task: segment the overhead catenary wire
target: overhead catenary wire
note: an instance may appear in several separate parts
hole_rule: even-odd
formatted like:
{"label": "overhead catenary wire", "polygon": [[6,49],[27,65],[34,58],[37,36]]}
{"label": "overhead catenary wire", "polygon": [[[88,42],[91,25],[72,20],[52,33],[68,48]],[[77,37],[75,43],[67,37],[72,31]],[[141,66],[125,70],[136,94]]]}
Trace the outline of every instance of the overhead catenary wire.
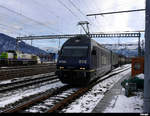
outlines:
{"label": "overhead catenary wire", "polygon": [[98,28],[100,28],[92,22],[91,19],[88,18],[85,14],[86,13],[83,13],[81,9],[76,6],[71,0],[68,0],[72,6],[76,9],[77,9],[77,12],[78,10],[80,14],[87,19],[90,23],[94,25]]}
{"label": "overhead catenary wire", "polygon": [[[92,10],[92,7],[90,7],[87,5],[86,0],[84,2],[84,6],[85,4],[87,8],[91,8],[89,9]],[[95,23],[97,22],[100,26],[101,23],[97,20],[95,20],[96,22]],[[98,28],[100,27],[95,24],[97,28],[100,29]],[[91,6],[91,4],[89,5]]]}
{"label": "overhead catenary wire", "polygon": [[[90,8],[92,12],[95,5],[97,9],[102,12],[105,12],[108,11],[111,8],[112,9],[112,6],[109,7],[107,8],[100,9],[97,7],[97,1],[99,3],[99,0],[94,0],[91,2],[93,6],[87,8]],[[104,24],[107,25],[109,27],[108,25],[110,24],[108,24],[106,22],[108,22],[108,21],[100,22],[100,20],[98,20],[98,18],[101,18],[101,17],[96,17],[96,15],[95,15],[95,21],[97,21],[99,25]],[[124,6],[129,6],[129,3],[128,3],[129,1],[125,1],[120,4],[119,4],[119,6],[124,7]],[[86,5],[86,2],[85,2],[85,5]],[[78,0],[79,2],[80,0]],[[105,20],[107,20],[106,18]],[[96,4],[94,5],[94,4]],[[102,15],[103,16],[103,15]],[[103,17],[102,17],[103,18]]]}
{"label": "overhead catenary wire", "polygon": [[[83,13],[85,12],[83,8],[78,6],[78,3],[80,5],[78,2],[75,2],[70,0],[68,1],[71,1],[76,6],[76,9],[78,9],[78,11],[80,12],[80,14],[84,15],[84,16],[86,19],[90,17],[85,16],[85,14]],[[74,12],[74,9],[72,9],[73,7],[72,8],[69,6],[70,4],[66,4],[66,2],[59,0],[60,1],[63,3],[73,12],[77,17],[81,19],[81,17],[78,14],[76,14],[76,12]],[[43,5],[42,7],[49,9],[49,11],[51,11],[47,6],[46,4],[43,4],[41,3]],[[98,26],[98,24],[97,23],[98,21],[97,22],[96,21],[93,21],[93,19],[92,19],[92,24],[94,22],[94,24],[96,24]],[[46,27],[47,30],[48,27],[47,27],[48,26],[46,23],[45,25],[42,25],[43,26]],[[32,21],[34,22],[33,20],[34,20],[34,17],[30,19],[33,19]],[[18,15],[24,18],[26,18],[20,15]],[[38,2],[38,1],[34,0],[35,1]],[[80,2],[83,2],[83,1],[80,1]],[[92,7],[95,7],[92,5]],[[51,14],[51,15],[54,15],[54,14]],[[35,20],[39,22],[38,20]],[[43,22],[40,22],[44,24]],[[39,24],[41,26],[41,24]],[[58,32],[58,29],[57,32]],[[41,5],[39,4],[39,5]],[[44,11],[42,10],[42,11]],[[27,16],[29,18],[29,17]],[[52,27],[50,26],[50,27]],[[95,26],[95,27],[97,27]],[[77,3],[77,4],[76,3]],[[86,4],[87,4],[87,3]],[[83,4],[84,5],[84,4]],[[45,6],[45,7],[44,7]],[[85,7],[86,7],[86,6]],[[91,8],[91,7],[90,7]],[[45,10],[45,9],[44,9]],[[16,12],[16,11],[15,11]],[[84,12],[83,12],[84,11]],[[7,14],[7,13],[6,13]],[[29,19],[28,19],[29,20]],[[24,23],[24,22],[23,22]]]}
{"label": "overhead catenary wire", "polygon": [[24,33],[18,32],[13,30],[15,29],[6,28],[6,26],[1,27],[3,26],[1,24],[0,27],[2,29],[1,33],[2,31],[6,32],[6,31],[10,34],[14,34],[14,32],[19,35],[22,34],[22,35],[26,35],[28,33]]}
{"label": "overhead catenary wire", "polygon": [[[84,7],[85,5],[87,9],[88,8],[91,12],[93,10],[94,4],[90,4],[90,8],[88,5],[86,1],[88,0],[85,0],[84,3]],[[100,25],[103,23],[99,21],[97,17],[95,17],[95,22],[96,20],[95,24],[96,22],[99,26]],[[96,26],[99,30],[100,27],[96,25]],[[93,0],[92,2],[92,3],[96,1]],[[80,2],[80,0],[77,1]],[[98,8],[97,6],[96,8]],[[83,1],[84,0],[82,0],[82,1]],[[105,23],[105,22],[104,21],[104,23]],[[107,25],[107,24],[106,23],[106,25]]]}
{"label": "overhead catenary wire", "polygon": [[145,9],[137,9],[133,10],[127,10],[121,11],[111,12],[99,13],[91,14],[87,14],[87,16],[91,16],[104,15],[114,14],[123,13],[136,12],[141,11],[145,11]]}
{"label": "overhead catenary wire", "polygon": [[49,10],[47,6],[43,4],[40,4],[37,0],[31,0],[33,1],[38,5],[39,5],[41,9],[41,5],[43,6],[43,8],[48,10],[49,12],[47,12],[47,13],[51,12],[49,13],[51,13],[57,18],[60,16],[55,15],[54,12],[53,13],[50,9]]}
{"label": "overhead catenary wire", "polygon": [[89,21],[91,22],[89,18],[88,20],[88,16],[87,18],[86,15],[79,9],[81,8],[79,8],[70,0],[68,0],[74,8],[76,8],[80,13],[81,14]]}
{"label": "overhead catenary wire", "polygon": [[[60,4],[64,6],[70,13],[81,21],[81,18],[77,15],[64,3],[60,0],[57,0]],[[89,20],[91,19],[88,19],[84,13],[71,1],[69,1],[82,15],[92,23],[93,22]],[[96,26],[97,26],[97,25],[96,24]]]}
{"label": "overhead catenary wire", "polygon": [[[40,22],[36,20],[26,16],[17,12],[13,10],[8,8],[1,5],[0,6],[0,7],[9,11],[19,16],[24,17],[24,18],[29,20],[39,25],[41,25],[51,29],[51,30],[55,30],[56,29],[52,29],[54,28],[47,26],[49,25],[42,23],[44,22]],[[53,34],[55,34],[54,32]],[[58,30],[56,30],[56,31],[57,31]]]}
{"label": "overhead catenary wire", "polygon": [[22,31],[25,33],[19,32],[17,31],[22,30],[22,26],[21,28],[17,28],[13,26],[10,26],[6,24],[1,24],[0,22],[0,26],[2,26],[6,29],[11,30],[13,32],[14,32],[19,35],[23,34],[24,35],[31,35],[32,33],[24,31],[26,30]]}
{"label": "overhead catenary wire", "polygon": [[[128,1],[123,1],[125,2],[120,2],[122,3],[117,6],[121,7],[126,7],[124,6],[128,7],[129,5]],[[112,6],[109,6],[111,7],[99,9],[97,6],[97,9],[101,12],[105,12],[112,9]],[[97,2],[93,0],[93,2],[96,6],[98,4],[94,3]],[[117,7],[115,6],[115,8],[119,8]],[[98,1],[100,0],[96,0]]]}
{"label": "overhead catenary wire", "polygon": [[79,18],[80,21],[80,19],[71,9],[60,0],[57,0],[60,4],[66,8],[74,17]]}
{"label": "overhead catenary wire", "polygon": [[[50,12],[47,12],[50,16],[51,14],[48,13],[51,12],[58,20],[59,16],[57,16],[51,11],[50,11],[51,10],[46,7],[48,6],[43,5],[43,4],[40,4],[40,3],[35,0],[31,0],[33,1],[39,5],[41,8],[41,5],[42,5],[44,9],[45,8],[48,9],[46,10]],[[65,34],[62,32],[61,32],[57,29],[56,28],[57,32],[63,33],[61,34]]]}
{"label": "overhead catenary wire", "polygon": [[145,9],[135,9],[133,10],[127,10],[121,11],[111,12],[97,13],[93,14],[95,13],[91,14],[87,14],[86,16],[95,16],[95,19],[97,15],[101,15],[101,16],[114,14],[121,13],[127,13],[134,12],[145,11]]}
{"label": "overhead catenary wire", "polygon": [[11,27],[5,24],[0,24],[1,27],[0,28],[2,28],[6,30],[7,28],[7,30],[11,30],[11,33],[15,33],[14,32],[18,34],[19,35],[23,34],[21,35],[27,35],[29,33],[24,31],[24,33],[20,32],[17,31],[21,29],[19,28],[20,29],[13,27]]}

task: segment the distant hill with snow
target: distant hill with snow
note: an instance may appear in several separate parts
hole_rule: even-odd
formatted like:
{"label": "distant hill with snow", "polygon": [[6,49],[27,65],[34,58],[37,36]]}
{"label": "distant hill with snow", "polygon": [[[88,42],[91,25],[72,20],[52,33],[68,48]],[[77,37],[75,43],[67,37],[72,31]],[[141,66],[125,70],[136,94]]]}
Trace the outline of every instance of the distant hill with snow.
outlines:
{"label": "distant hill with snow", "polygon": [[[12,37],[8,36],[4,34],[0,33],[0,53],[4,51],[11,50],[16,50],[16,39]],[[47,54],[47,52],[38,48],[25,43],[25,42],[22,41],[18,43],[18,50],[24,53],[32,53],[37,55],[42,54]]]}
{"label": "distant hill with snow", "polygon": [[[138,54],[138,45],[136,41],[135,43],[127,44],[104,44],[102,45],[109,49],[119,54],[122,54],[129,57],[133,56],[137,56]],[[18,43],[19,48],[18,46],[19,51],[21,51],[25,53],[32,53],[38,55],[40,54],[55,53],[57,54],[58,52],[58,48],[52,47],[47,47],[40,49],[38,48],[25,43],[25,42],[22,41]],[[16,50],[16,39],[14,38],[1,33],[0,34],[0,53],[7,50]]]}
{"label": "distant hill with snow", "polygon": [[[102,45],[109,49],[116,53],[124,55],[128,57],[133,57],[138,55],[138,45],[136,41],[135,43],[127,44],[118,44],[120,45],[116,44],[104,44]],[[41,48],[44,50],[49,53],[58,53],[58,48],[50,47],[44,47],[46,48]]]}
{"label": "distant hill with snow", "polygon": [[46,47],[41,49],[49,53],[58,53],[58,48],[52,47]]}
{"label": "distant hill with snow", "polygon": [[124,55],[128,57],[138,56],[138,44],[132,43],[130,44],[104,44],[102,45],[116,53]]}
{"label": "distant hill with snow", "polygon": [[[138,44],[133,43],[129,44],[119,44],[121,45],[115,44],[104,44],[102,45],[116,53],[124,55],[128,57],[131,57],[139,55],[138,54]],[[41,48],[44,50],[49,53],[58,53],[58,48],[50,47],[44,47],[46,48]]]}

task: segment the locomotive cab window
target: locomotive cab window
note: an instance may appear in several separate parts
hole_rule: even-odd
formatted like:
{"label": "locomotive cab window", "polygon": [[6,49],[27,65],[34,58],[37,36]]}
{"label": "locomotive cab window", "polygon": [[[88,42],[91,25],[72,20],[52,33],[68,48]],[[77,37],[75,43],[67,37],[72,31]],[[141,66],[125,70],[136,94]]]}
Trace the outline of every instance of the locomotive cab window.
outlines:
{"label": "locomotive cab window", "polygon": [[66,46],[62,49],[61,56],[70,57],[70,56],[73,57],[87,57],[88,53],[88,46]]}

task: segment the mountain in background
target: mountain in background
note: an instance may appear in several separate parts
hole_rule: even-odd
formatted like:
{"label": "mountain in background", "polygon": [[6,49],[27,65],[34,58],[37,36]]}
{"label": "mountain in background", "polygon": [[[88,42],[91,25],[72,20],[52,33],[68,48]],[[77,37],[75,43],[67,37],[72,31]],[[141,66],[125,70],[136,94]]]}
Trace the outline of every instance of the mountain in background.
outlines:
{"label": "mountain in background", "polygon": [[56,53],[57,55],[58,51],[58,48],[52,47],[45,47],[41,49],[49,53]]}
{"label": "mountain in background", "polygon": [[104,44],[102,45],[116,53],[124,55],[128,57],[133,57],[138,56],[138,45],[136,41],[135,43],[127,44]]}
{"label": "mountain in background", "polygon": [[[116,53],[124,55],[128,57],[133,57],[138,56],[138,45],[136,41],[135,43],[131,43],[126,45],[127,44],[118,44],[120,45],[116,44],[102,44],[104,47],[109,49]],[[50,47],[44,47],[46,48],[41,48],[44,50],[49,53],[56,53],[57,55],[58,51],[58,48]]]}
{"label": "mountain in background", "polygon": [[[16,44],[17,46],[16,42],[16,39],[14,38],[1,33],[0,34],[0,53],[4,51],[11,50],[16,50]],[[38,55],[42,54],[46,55],[47,53],[47,52],[38,48],[25,43],[25,42],[22,41],[18,43],[18,50],[24,53],[28,53],[33,54],[31,53]]]}
{"label": "mountain in background", "polygon": [[[138,55],[138,47],[137,42],[129,44],[126,47],[125,44],[104,44],[102,45],[109,49],[116,53],[124,55],[128,57],[133,57]],[[58,51],[58,48],[50,47],[46,47],[42,49],[42,50],[38,48],[25,43],[25,42],[22,41],[18,43],[19,48],[18,46],[19,51],[20,51],[24,53],[28,53],[33,54],[31,53],[38,55],[43,54],[45,55],[49,53],[56,53],[57,55]],[[11,50],[16,50],[16,39],[14,38],[1,33],[0,34],[0,53],[4,51]]]}
{"label": "mountain in background", "polygon": [[[102,44],[104,47],[109,49],[116,53],[124,55],[128,57],[131,57],[138,56],[138,44],[136,44],[137,42],[129,44],[125,45],[127,44],[118,44],[120,45],[116,44]],[[58,48],[50,47],[46,47],[42,49],[46,51],[49,53],[56,53],[57,54],[58,52]]]}

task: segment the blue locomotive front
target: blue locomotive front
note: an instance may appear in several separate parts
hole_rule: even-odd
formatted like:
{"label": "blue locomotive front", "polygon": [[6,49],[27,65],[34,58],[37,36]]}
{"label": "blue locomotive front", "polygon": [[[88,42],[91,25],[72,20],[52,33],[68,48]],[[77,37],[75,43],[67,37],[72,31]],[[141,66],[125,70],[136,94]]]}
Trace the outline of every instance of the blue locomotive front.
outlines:
{"label": "blue locomotive front", "polygon": [[69,39],[68,41],[64,43],[60,52],[59,55],[57,63],[57,70],[56,75],[57,73],[58,77],[61,81],[61,82],[71,84],[82,84],[80,85],[87,84],[90,80],[90,76],[91,78],[90,71],[91,73],[90,66],[90,53],[89,55],[90,47],[90,38],[89,40],[86,36],[86,39],[83,35],[83,37],[77,37]]}

